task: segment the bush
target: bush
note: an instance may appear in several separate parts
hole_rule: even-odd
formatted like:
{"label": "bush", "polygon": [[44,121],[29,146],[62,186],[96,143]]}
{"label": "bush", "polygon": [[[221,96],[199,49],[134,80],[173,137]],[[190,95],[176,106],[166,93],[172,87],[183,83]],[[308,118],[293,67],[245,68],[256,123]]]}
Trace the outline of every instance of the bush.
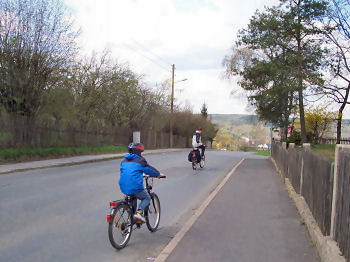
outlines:
{"label": "bush", "polygon": [[300,145],[302,144],[301,133],[299,131],[295,131],[288,137],[287,142],[290,143],[295,143],[296,145]]}

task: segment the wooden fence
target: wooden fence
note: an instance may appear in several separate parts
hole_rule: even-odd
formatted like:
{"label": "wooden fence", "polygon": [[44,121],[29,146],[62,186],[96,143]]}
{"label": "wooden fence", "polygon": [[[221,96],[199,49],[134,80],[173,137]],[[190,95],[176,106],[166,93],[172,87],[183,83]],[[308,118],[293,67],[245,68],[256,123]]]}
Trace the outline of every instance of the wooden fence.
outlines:
{"label": "wooden fence", "polygon": [[332,185],[331,173],[332,163],[328,160],[323,158],[315,154],[309,150],[299,152],[291,146],[288,150],[276,143],[272,143],[272,157],[281,171],[284,177],[289,178],[296,192],[302,195],[309,206],[320,228],[324,235],[329,235],[330,231],[332,192]]}
{"label": "wooden fence", "polygon": [[309,206],[311,211],[319,226],[324,235],[328,235],[330,234],[332,203],[333,181],[333,164],[328,160],[316,154],[310,150],[306,150],[303,152],[301,152],[303,161],[303,167],[302,171],[303,179],[302,185],[301,194],[305,199]]}
{"label": "wooden fence", "polygon": [[288,153],[286,150],[285,152],[286,156],[285,157],[287,160],[287,176],[290,180],[296,192],[300,193],[301,184],[300,186],[301,173],[301,169],[303,164],[302,161],[302,154],[299,152],[294,148],[289,148]]}
{"label": "wooden fence", "polygon": [[337,151],[335,164],[306,148],[302,151],[298,151],[290,146],[288,150],[278,142],[273,142],[272,145],[271,155],[284,177],[289,178],[296,192],[303,196],[323,234],[331,237],[337,242],[347,261],[350,262],[350,181],[350,146],[346,145],[337,145],[336,149]]}
{"label": "wooden fence", "polygon": [[[320,138],[320,144],[336,144],[337,140],[336,138]],[[343,138],[340,140],[340,144],[350,144],[350,138]]]}
{"label": "wooden fence", "polygon": [[[83,126],[76,123],[60,123],[43,119],[36,119],[15,115],[12,116],[0,114],[0,148],[28,147],[75,146],[126,145],[133,140],[133,131],[141,131],[141,142],[148,148],[161,148],[169,147],[169,134],[167,133],[150,130],[133,130],[128,128],[97,125],[87,125]],[[187,138],[173,135],[173,146],[183,148],[188,144]]]}
{"label": "wooden fence", "polygon": [[350,189],[350,147],[347,153],[345,150],[339,150],[337,168],[337,179],[336,202],[335,213],[334,234],[334,238],[337,242],[344,255],[347,259],[347,261],[350,261]]}

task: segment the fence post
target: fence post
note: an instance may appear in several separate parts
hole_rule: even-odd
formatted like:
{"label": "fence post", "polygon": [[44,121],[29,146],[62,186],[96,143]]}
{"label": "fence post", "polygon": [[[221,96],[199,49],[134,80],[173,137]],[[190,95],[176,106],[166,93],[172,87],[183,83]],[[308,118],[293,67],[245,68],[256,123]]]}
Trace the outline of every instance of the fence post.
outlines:
{"label": "fence post", "polygon": [[272,148],[273,146],[272,145],[274,141],[273,136],[273,129],[274,128],[270,127],[270,155],[272,158]]}
{"label": "fence post", "polygon": [[302,195],[303,179],[303,171],[304,161],[304,157],[302,156],[300,175],[300,185],[299,194]]}
{"label": "fence post", "polygon": [[140,131],[134,131],[133,134],[133,142],[136,143],[140,143]]}
{"label": "fence post", "polygon": [[311,144],[309,143],[305,143],[302,145],[304,150],[311,150]]}
{"label": "fence post", "polygon": [[334,240],[335,238],[336,210],[337,199],[338,183],[338,170],[339,154],[340,150],[345,149],[349,150],[350,153],[350,146],[346,145],[337,144],[336,146],[335,153],[334,172],[333,171],[334,176],[333,183],[333,190],[332,203],[331,220],[331,224],[330,235]]}
{"label": "fence post", "polygon": [[335,150],[335,160],[334,169],[333,188],[332,201],[331,220],[330,236],[334,239],[335,239],[335,219],[337,195],[338,183],[338,169],[339,151],[341,147],[342,146],[337,144]]}
{"label": "fence post", "polygon": [[290,143],[289,146],[289,148],[295,148],[295,143]]}
{"label": "fence post", "polygon": [[[303,172],[304,160],[304,156],[302,156],[301,172],[300,179],[300,187],[299,194],[302,195],[303,181]],[[303,146],[303,151],[310,150],[311,146],[310,143],[305,143],[301,146]]]}
{"label": "fence post", "polygon": [[287,149],[287,143],[286,142],[282,142],[282,147],[285,149]]}

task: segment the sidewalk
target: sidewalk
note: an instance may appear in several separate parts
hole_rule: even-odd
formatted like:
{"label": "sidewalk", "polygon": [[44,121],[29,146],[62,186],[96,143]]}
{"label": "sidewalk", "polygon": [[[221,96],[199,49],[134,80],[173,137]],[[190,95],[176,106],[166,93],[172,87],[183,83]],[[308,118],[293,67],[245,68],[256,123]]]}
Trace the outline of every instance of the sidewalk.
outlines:
{"label": "sidewalk", "polygon": [[217,194],[167,258],[167,262],[213,261],[228,262],[312,262],[319,261],[316,249],[312,244],[307,232],[307,228],[303,225],[293,202],[288,196],[282,180],[278,175],[269,159],[253,156],[245,160],[232,175]]}
{"label": "sidewalk", "polygon": [[[8,164],[0,165],[0,175],[9,173],[18,172],[29,170],[45,168],[62,166],[79,164],[86,163],[115,159],[123,157],[125,153],[118,154],[114,154],[92,155],[88,155],[72,157],[44,160],[37,161]],[[173,148],[175,149],[165,149],[145,150],[143,155],[163,153],[172,152],[183,151],[187,151],[190,149],[178,148],[180,149]]]}

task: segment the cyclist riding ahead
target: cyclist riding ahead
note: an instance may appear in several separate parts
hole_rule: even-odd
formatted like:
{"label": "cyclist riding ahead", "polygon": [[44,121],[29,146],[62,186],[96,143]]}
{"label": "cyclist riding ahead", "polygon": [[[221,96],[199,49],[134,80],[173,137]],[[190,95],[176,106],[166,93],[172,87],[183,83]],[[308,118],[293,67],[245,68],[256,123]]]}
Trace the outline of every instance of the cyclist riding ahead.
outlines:
{"label": "cyclist riding ahead", "polygon": [[[145,189],[143,183],[143,173],[144,173],[150,176],[159,178],[164,177],[164,174],[160,173],[157,169],[149,165],[144,157],[141,156],[141,154],[144,150],[144,146],[140,143],[131,143],[128,147],[129,153],[125,154],[124,159],[121,163],[120,168],[120,176],[119,183],[120,189],[124,194],[129,195],[134,195],[134,201],[133,205],[135,216],[134,214],[134,218],[139,221],[146,222],[144,215],[144,211],[151,199],[150,195],[148,193]],[[141,200],[141,201],[136,212],[135,211],[137,207],[137,199]]]}
{"label": "cyclist riding ahead", "polygon": [[192,139],[192,144],[193,148],[200,148],[201,150],[201,157],[205,156],[204,155],[205,149],[205,145],[202,144],[201,140],[202,128],[198,128],[195,132]]}

